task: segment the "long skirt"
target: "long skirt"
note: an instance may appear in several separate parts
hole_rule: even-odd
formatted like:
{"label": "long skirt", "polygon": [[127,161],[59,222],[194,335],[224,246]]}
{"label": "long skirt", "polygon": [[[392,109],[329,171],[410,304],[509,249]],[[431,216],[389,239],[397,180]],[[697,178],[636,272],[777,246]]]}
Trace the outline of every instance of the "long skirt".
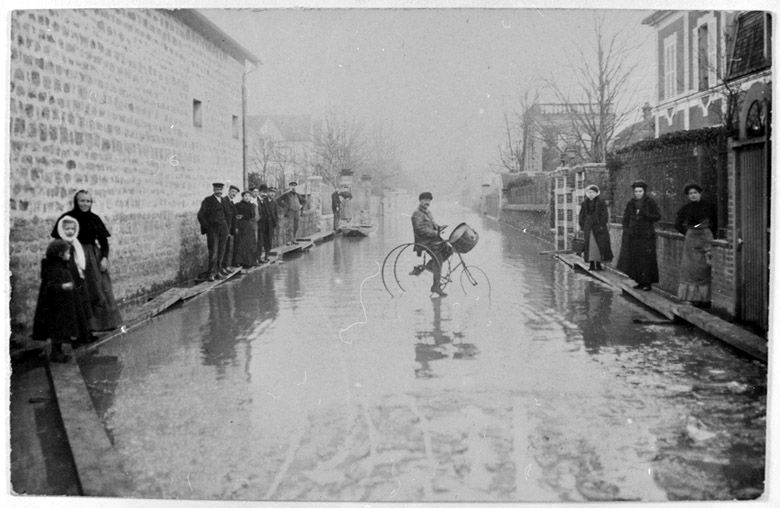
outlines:
{"label": "long skirt", "polygon": [[595,237],[591,231],[585,260],[589,262],[602,262],[602,255]]}
{"label": "long skirt", "polygon": [[659,282],[659,275],[657,262],[656,243],[655,238],[637,238],[624,233],[621,246],[617,268],[639,284],[647,285]]}
{"label": "long skirt", "polygon": [[235,238],[235,262],[242,267],[248,267],[254,265],[257,260],[257,247],[256,224],[254,221],[238,220],[238,232]]}
{"label": "long skirt", "polygon": [[710,259],[711,243],[713,236],[709,228],[687,230],[684,241],[682,258],[679,273],[678,299],[695,302],[709,302],[710,298],[711,270]]}
{"label": "long skirt", "polygon": [[122,319],[114,297],[109,272],[100,272],[100,261],[101,256],[99,248],[95,245],[84,244],[83,248],[86,262],[85,276],[86,291],[89,296],[89,303],[92,315],[89,319],[89,327],[91,331],[113,330],[121,325]]}

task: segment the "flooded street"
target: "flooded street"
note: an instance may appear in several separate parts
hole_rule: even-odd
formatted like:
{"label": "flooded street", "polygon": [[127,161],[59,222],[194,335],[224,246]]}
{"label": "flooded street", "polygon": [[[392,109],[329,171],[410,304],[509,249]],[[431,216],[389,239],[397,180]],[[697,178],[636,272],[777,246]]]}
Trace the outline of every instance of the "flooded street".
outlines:
{"label": "flooded street", "polygon": [[552,247],[456,206],[434,201],[431,209],[438,222],[454,226],[465,220],[480,232],[480,242],[465,258],[483,269],[491,281],[491,297],[467,295],[453,282],[443,299],[429,297],[430,274],[420,275],[421,285],[399,297],[391,297],[383,286],[379,268],[387,251],[413,237],[409,217],[415,204],[388,211],[377,233],[365,239],[338,238],[284,262],[235,279],[100,347],[80,364],[96,408],[141,497],[204,499],[378,501],[554,501],[715,499],[754,498],[763,492],[766,414],[766,366],[736,353],[692,326],[634,323],[636,317],[651,322],[658,318],[615,290],[540,253]]}

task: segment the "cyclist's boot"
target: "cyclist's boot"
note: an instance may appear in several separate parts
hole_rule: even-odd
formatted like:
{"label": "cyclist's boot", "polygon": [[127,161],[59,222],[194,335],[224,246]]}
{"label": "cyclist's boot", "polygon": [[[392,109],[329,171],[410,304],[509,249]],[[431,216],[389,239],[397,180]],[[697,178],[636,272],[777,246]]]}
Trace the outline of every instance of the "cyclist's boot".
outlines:
{"label": "cyclist's boot", "polygon": [[446,297],[447,295],[442,289],[440,284],[441,274],[438,272],[434,272],[433,280],[433,284],[431,288],[431,292],[436,294],[442,297]]}
{"label": "cyclist's boot", "polygon": [[409,275],[413,276],[417,276],[421,274],[425,269],[425,265],[415,265]]}

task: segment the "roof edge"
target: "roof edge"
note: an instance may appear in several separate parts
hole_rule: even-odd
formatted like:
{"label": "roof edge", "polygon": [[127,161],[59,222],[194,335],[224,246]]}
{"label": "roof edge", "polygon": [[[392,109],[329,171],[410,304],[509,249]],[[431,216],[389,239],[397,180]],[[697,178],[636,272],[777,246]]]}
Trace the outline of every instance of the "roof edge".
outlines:
{"label": "roof edge", "polygon": [[667,17],[677,11],[671,10],[657,10],[647,17],[642,20],[641,24],[646,25],[654,26]]}
{"label": "roof edge", "polygon": [[260,59],[248,50],[201,13],[194,9],[162,9],[178,19],[214,43],[238,61],[248,61],[255,65],[262,65]]}

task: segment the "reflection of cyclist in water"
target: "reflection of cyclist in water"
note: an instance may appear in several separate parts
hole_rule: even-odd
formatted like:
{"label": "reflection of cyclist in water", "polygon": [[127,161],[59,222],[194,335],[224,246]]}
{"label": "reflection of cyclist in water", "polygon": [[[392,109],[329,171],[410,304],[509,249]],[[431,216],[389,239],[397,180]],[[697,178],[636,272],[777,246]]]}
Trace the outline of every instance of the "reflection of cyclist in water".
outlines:
{"label": "reflection of cyclist in water", "polygon": [[[415,266],[410,275],[419,275],[425,269],[432,271],[433,275],[433,283],[430,291],[443,297],[447,295],[440,287],[441,271],[442,264],[452,253],[452,249],[448,243],[441,239],[440,232],[448,226],[439,226],[434,220],[429,210],[433,195],[429,192],[424,192],[419,195],[419,206],[412,214],[412,222],[414,233],[414,242],[431,250],[436,257],[424,265]],[[415,249],[418,255],[422,254],[422,249]]]}

